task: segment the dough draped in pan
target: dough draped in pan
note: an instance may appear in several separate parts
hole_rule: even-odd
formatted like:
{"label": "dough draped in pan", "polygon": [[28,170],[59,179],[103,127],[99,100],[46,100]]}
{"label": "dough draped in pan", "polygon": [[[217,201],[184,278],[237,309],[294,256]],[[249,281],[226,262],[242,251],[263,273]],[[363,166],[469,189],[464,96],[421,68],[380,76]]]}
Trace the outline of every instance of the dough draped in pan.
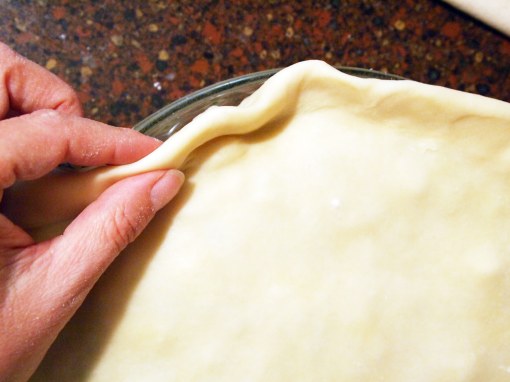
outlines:
{"label": "dough draped in pan", "polygon": [[[180,167],[188,178],[179,196],[161,212],[142,235],[124,251],[99,282],[52,347],[33,379],[37,381],[241,381],[509,381],[510,373],[510,105],[497,100],[409,81],[387,81],[350,77],[319,61],[298,63],[278,73],[238,107],[217,107],[205,112],[150,155],[135,164],[104,170],[88,177],[102,187],[122,177],[159,168]],[[73,195],[84,200],[94,195]]]}

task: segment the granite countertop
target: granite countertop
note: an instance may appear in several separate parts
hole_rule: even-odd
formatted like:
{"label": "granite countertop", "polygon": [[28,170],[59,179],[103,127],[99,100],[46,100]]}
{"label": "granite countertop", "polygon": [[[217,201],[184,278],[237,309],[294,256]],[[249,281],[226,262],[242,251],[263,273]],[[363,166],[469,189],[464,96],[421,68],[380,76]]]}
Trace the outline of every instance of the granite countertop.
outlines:
{"label": "granite countertop", "polygon": [[335,65],[362,67],[393,73],[422,82],[440,85],[510,101],[510,39],[440,1],[428,0],[377,0],[285,1],[274,0],[244,1],[146,1],[108,0],[99,2],[63,0],[5,0],[0,3],[0,39],[17,51],[52,71],[70,83],[78,92],[88,117],[115,125],[130,126],[167,104],[193,91],[218,81],[255,71],[286,66],[305,59],[321,59]]}

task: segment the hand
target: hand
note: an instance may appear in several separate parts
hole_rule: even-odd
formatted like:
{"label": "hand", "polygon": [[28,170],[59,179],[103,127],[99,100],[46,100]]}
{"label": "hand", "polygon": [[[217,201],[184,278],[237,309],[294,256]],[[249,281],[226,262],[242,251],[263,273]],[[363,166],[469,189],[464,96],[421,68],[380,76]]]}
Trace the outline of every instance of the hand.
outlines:
{"label": "hand", "polygon": [[[15,381],[29,379],[59,332],[75,312],[99,277],[126,245],[137,237],[158,210],[173,198],[183,181],[183,176],[178,170],[152,172],[128,178],[113,185],[91,204],[70,224],[62,235],[41,243],[35,243],[29,235],[0,213],[0,380]],[[88,166],[129,163],[141,158],[156,148],[159,142],[129,129],[116,128],[82,118],[80,104],[73,90],[51,73],[15,53],[0,42],[0,201],[4,190],[17,181],[36,179],[49,172],[62,162]]]}

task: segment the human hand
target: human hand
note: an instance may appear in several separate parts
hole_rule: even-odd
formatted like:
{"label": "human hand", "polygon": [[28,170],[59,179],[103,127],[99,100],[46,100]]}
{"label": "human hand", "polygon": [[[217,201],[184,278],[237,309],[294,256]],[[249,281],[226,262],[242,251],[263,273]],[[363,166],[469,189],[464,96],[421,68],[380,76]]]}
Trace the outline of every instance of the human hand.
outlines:
{"label": "human hand", "polygon": [[[178,170],[149,172],[120,181],[109,188],[71,223],[62,235],[41,243],[35,243],[28,233],[0,213],[0,381],[21,381],[29,378],[62,328],[75,312],[99,277],[124,247],[138,235],[153,217],[177,192],[184,177]],[[106,164],[122,164],[132,162],[146,155],[159,145],[158,141],[128,129],[116,128],[82,118],[80,104],[73,90],[51,73],[15,53],[0,42],[0,203],[4,190],[15,182],[39,178],[64,161],[78,165],[95,166]]]}

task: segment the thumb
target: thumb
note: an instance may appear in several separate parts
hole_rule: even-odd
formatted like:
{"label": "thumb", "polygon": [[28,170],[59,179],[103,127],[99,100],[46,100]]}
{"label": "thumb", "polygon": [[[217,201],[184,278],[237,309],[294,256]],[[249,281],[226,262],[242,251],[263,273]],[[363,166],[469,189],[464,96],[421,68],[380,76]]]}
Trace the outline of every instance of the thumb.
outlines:
{"label": "thumb", "polygon": [[[66,229],[62,235],[49,241],[37,244],[33,250],[33,265],[25,275],[31,279],[33,285],[41,286],[31,293],[31,301],[39,301],[33,309],[42,316],[54,312],[48,323],[53,321],[54,327],[62,326],[69,320],[101,275],[123,249],[138,236],[158,211],[175,196],[183,182],[184,176],[179,170],[155,171],[131,177],[120,181],[110,187],[94,202],[87,207]],[[30,256],[25,258],[30,262]]]}
{"label": "thumb", "polygon": [[154,216],[156,212],[169,202],[177,193],[183,182],[184,176],[180,171],[174,170],[167,171],[156,171],[139,175],[125,179],[115,184],[108,189],[93,203],[89,206],[68,226],[63,235],[55,239],[51,246],[52,250],[51,269],[46,270],[50,278],[65,279],[66,289],[74,284],[75,291],[69,291],[76,296],[83,292],[87,293],[99,277],[121,251],[138,236]]}
{"label": "thumb", "polygon": [[[174,170],[145,173],[122,180],[110,187],[93,203],[86,208],[68,227],[62,236],[24,248],[5,266],[0,268],[0,282],[4,277],[7,285],[11,285],[0,299],[0,337],[8,346],[9,351],[0,354],[0,372],[23,379],[33,372],[58,333],[74,313],[100,276],[124,247],[134,240],[157,212],[175,196],[183,182],[183,173]],[[13,225],[3,225],[19,240],[27,240],[27,244],[31,244],[28,235],[23,239]]]}

